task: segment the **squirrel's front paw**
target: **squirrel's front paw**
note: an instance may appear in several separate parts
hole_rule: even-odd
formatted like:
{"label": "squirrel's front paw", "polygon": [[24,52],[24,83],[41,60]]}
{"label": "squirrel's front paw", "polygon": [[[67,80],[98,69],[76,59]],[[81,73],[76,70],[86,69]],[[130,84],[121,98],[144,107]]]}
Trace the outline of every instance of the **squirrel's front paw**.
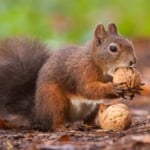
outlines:
{"label": "squirrel's front paw", "polygon": [[131,100],[135,97],[135,93],[136,94],[140,95],[141,93],[142,88],[140,87],[144,85],[142,83],[141,85],[134,88],[128,87],[127,87],[126,83],[122,83],[116,84],[114,82],[113,86],[114,84],[114,94],[118,96],[119,97],[124,98],[122,99],[127,99]]}
{"label": "squirrel's front paw", "polygon": [[141,91],[143,90],[142,87],[144,84],[145,83],[141,83],[141,84],[132,88],[129,87],[129,88],[124,89],[124,95],[126,95],[126,97],[130,98],[131,101],[135,96],[137,93],[137,95],[141,95]]}
{"label": "squirrel's front paw", "polygon": [[114,93],[115,95],[124,99],[130,99],[128,98],[129,96],[131,100],[132,98],[133,100],[134,94],[129,92],[129,90],[124,87],[126,87],[126,83],[122,82],[123,83],[114,83],[113,86]]}

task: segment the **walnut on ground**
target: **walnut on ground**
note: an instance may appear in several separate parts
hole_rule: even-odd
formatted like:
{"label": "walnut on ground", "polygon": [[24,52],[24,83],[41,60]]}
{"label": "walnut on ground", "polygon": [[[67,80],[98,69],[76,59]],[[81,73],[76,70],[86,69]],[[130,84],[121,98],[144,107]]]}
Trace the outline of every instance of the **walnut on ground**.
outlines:
{"label": "walnut on ground", "polygon": [[101,128],[105,130],[120,131],[124,129],[129,128],[131,124],[131,117],[132,119],[131,114],[129,108],[124,104],[122,103],[118,103],[120,104],[114,104],[109,106],[105,104],[101,104],[100,106],[99,115],[99,121]]}

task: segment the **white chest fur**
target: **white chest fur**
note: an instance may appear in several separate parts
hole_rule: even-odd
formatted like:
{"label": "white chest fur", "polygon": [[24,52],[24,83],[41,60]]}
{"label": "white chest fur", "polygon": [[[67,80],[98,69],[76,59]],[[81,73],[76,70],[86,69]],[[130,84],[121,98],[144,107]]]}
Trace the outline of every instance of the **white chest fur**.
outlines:
{"label": "white chest fur", "polygon": [[94,112],[98,104],[100,104],[100,100],[95,100],[79,99],[71,98],[70,110],[70,114],[69,112],[70,116],[69,117],[71,121],[74,121],[81,120],[85,119]]}

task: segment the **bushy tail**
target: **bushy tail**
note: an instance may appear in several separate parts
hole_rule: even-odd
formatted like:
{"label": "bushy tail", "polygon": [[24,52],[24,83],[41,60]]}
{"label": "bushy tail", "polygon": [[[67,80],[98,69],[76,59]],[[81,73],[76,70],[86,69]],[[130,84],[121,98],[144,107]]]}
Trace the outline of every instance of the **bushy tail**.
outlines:
{"label": "bushy tail", "polygon": [[30,114],[33,107],[34,101],[33,101],[36,84],[38,73],[41,67],[45,62],[49,56],[48,48],[44,45],[39,42],[40,41],[33,40],[26,38],[10,38],[5,40],[0,43],[0,107],[1,109],[0,114],[5,108],[5,111],[12,113],[17,113],[25,115]]}

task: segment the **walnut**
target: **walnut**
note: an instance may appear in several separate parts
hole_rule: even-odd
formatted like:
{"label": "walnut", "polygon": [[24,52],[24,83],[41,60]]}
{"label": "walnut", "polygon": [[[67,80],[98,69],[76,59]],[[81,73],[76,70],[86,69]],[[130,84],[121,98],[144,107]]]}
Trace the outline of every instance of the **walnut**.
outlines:
{"label": "walnut", "polygon": [[122,82],[126,83],[127,88],[134,88],[141,85],[141,76],[140,74],[136,69],[128,67],[120,67],[122,68],[118,68],[115,73],[113,78],[113,82],[116,83],[124,83]]}
{"label": "walnut", "polygon": [[120,103],[118,104],[114,104],[110,106],[105,105],[107,104],[102,104],[100,105],[99,118],[99,122],[102,129],[106,130],[119,131],[130,127],[131,123],[131,114],[128,107],[124,104]]}
{"label": "walnut", "polygon": [[140,83],[142,82],[141,80],[141,76],[139,72],[135,69],[130,67],[120,67],[122,68],[118,68],[115,73],[113,77],[113,82],[116,83],[125,83],[121,85],[120,84],[120,88],[118,88],[123,90],[123,96],[121,97],[125,98],[125,96],[127,96],[131,98],[131,99],[136,95],[134,94],[139,94],[140,96],[142,88],[140,87],[144,84]]}

